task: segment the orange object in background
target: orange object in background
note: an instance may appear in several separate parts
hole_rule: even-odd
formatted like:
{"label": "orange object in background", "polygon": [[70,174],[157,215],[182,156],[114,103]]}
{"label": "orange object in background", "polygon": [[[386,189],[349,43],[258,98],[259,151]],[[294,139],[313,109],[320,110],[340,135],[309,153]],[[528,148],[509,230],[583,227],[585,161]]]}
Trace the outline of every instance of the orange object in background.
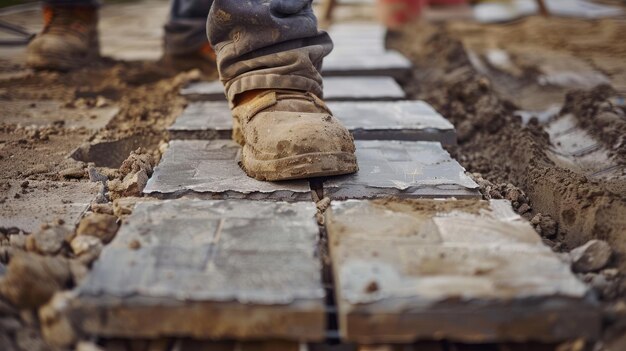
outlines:
{"label": "orange object in background", "polygon": [[382,21],[387,27],[392,28],[397,27],[407,22],[420,16],[427,5],[442,6],[449,6],[462,5],[468,2],[465,0],[378,0],[378,13]]}
{"label": "orange object in background", "polygon": [[424,7],[427,3],[427,0],[378,0],[378,13],[382,21],[387,27],[392,28],[397,27],[411,20],[420,16]]}

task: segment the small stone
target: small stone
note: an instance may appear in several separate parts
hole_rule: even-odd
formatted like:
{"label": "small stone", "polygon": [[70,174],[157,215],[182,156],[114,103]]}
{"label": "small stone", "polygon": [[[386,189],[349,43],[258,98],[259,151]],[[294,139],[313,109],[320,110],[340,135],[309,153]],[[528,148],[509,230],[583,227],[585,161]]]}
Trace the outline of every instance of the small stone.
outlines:
{"label": "small stone", "polygon": [[85,176],[85,172],[84,168],[76,167],[71,168],[65,169],[59,172],[60,176],[66,179],[81,179]]}
{"label": "small stone", "polygon": [[531,207],[526,203],[522,203],[517,210],[519,214],[523,214],[522,215],[530,211],[531,209]]}
{"label": "small stone", "polygon": [[0,282],[0,295],[4,296],[11,303],[20,308],[37,308],[45,303],[52,297],[54,293],[67,287],[71,277],[67,261],[62,258],[56,257],[40,256],[36,254],[20,252],[14,254],[10,261],[6,275]]}
{"label": "small stone", "polygon": [[512,202],[519,202],[520,194],[519,190],[515,188],[511,188],[507,190],[505,197],[508,200]]}
{"label": "small stone", "polygon": [[109,105],[109,103],[107,99],[101,96],[98,96],[95,103],[95,107],[100,108],[105,107]]}
{"label": "small stone", "polygon": [[11,246],[18,249],[22,249],[22,250],[26,249],[26,245],[28,236],[21,234],[16,234],[12,235],[9,235],[9,242],[10,246]]}
{"label": "small stone", "polygon": [[541,228],[541,233],[543,236],[551,238],[556,236],[557,234],[558,227],[557,222],[553,220],[551,216],[547,215],[542,215],[540,220],[539,225]]}
{"label": "small stone", "polygon": [[68,348],[76,342],[77,337],[72,326],[64,312],[73,297],[73,292],[68,291],[55,294],[48,304],[44,305],[39,311],[39,317],[41,324],[42,334],[48,344],[60,349]]}
{"label": "small stone", "polygon": [[109,214],[95,213],[91,213],[81,220],[77,229],[77,235],[80,236],[86,235],[98,238],[105,244],[110,242],[115,236],[118,230],[117,217]]}
{"label": "small stone", "polygon": [[323,213],[330,205],[331,201],[329,197],[324,197],[324,198],[317,202],[316,204],[317,210]]}
{"label": "small stone", "polygon": [[74,230],[69,226],[59,225],[44,229],[28,236],[26,244],[27,251],[33,251],[48,255],[53,255],[59,253],[63,247],[65,243],[71,241],[74,235]]}
{"label": "small stone", "polygon": [[109,203],[103,204],[97,204],[95,203],[91,205],[91,210],[95,213],[103,214],[112,215],[114,214],[114,210],[112,204],[107,204]]}
{"label": "small stone", "polygon": [[23,181],[20,185],[21,188],[27,188],[29,186],[29,182],[27,181]]}
{"label": "small stone", "polygon": [[584,273],[597,271],[605,267],[608,263],[612,255],[612,250],[610,246],[607,242],[600,240],[591,240],[585,244],[575,249],[570,252],[570,256],[572,257],[572,267],[575,272]]}
{"label": "small stone", "polygon": [[116,179],[108,182],[107,183],[110,193],[114,199],[123,197],[136,196],[140,196],[143,190],[147,184],[149,178],[147,173],[144,169],[139,171],[140,172],[127,174],[122,181]]}
{"label": "small stone", "polygon": [[89,266],[99,257],[101,252],[103,248],[101,241],[97,237],[93,237],[88,235],[82,235],[76,237],[72,242],[72,248],[77,256],[77,260],[84,265]]}
{"label": "small stone", "polygon": [[137,240],[134,240],[130,241],[129,245],[128,245],[130,249],[134,250],[138,250],[141,246],[141,243]]}
{"label": "small stone", "polygon": [[537,213],[530,221],[533,226],[535,226],[539,224],[541,220],[542,216],[542,214],[541,213]]}

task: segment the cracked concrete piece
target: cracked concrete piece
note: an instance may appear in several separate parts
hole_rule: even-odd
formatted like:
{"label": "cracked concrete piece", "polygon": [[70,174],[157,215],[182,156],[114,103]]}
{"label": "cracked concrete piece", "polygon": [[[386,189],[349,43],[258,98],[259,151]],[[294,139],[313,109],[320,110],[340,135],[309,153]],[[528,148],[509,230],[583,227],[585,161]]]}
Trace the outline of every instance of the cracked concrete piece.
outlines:
{"label": "cracked concrete piece", "polygon": [[387,197],[391,196],[406,197],[428,197],[432,198],[441,197],[480,197],[478,185],[465,174],[464,168],[451,158],[439,143],[433,142],[373,141],[356,141],[356,153],[359,170],[356,174],[330,178],[324,182],[324,195],[334,199],[354,199]]}
{"label": "cracked concrete piece", "polygon": [[15,228],[28,233],[37,232],[42,224],[53,222],[59,218],[69,225],[76,225],[82,215],[87,209],[89,205],[97,196],[102,186],[98,183],[76,182],[56,182],[28,181],[26,188],[21,186],[22,182],[8,182],[10,186],[7,191],[0,196],[3,201],[0,211],[0,228],[10,229]]}
{"label": "cracked concrete piece", "polygon": [[547,247],[526,221],[514,214],[506,200],[481,201],[477,200],[389,200],[366,201],[351,200],[343,202],[335,202],[325,215],[336,288],[341,337],[346,341],[359,343],[410,342],[419,339],[443,339],[466,342],[533,341],[551,342],[576,338],[593,339],[599,335],[601,318],[596,303],[588,297],[588,288],[572,274],[569,266]]}
{"label": "cracked concrete piece", "polygon": [[[324,79],[324,97],[325,101],[368,100],[395,100],[404,99],[406,95],[402,89],[394,79],[390,77],[380,76],[372,76],[370,77],[328,77]],[[196,82],[189,85],[181,90],[181,95],[192,101],[225,101],[224,89],[221,81],[212,81],[210,82]]]}
{"label": "cracked concrete piece", "polygon": [[276,338],[295,340],[319,340],[324,338],[325,327],[324,292],[321,280],[321,263],[317,252],[319,233],[314,216],[316,212],[314,204],[236,200],[207,200],[180,199],[139,203],[111,244],[106,247],[87,278],[75,291],[76,296],[64,312],[82,334],[112,337],[149,338],[159,336],[185,336],[201,338],[240,339]]}
{"label": "cracked concrete piece", "polygon": [[[352,133],[356,140],[397,140],[420,141],[437,141],[447,145],[456,145],[456,134],[454,126],[424,101],[369,102],[329,102],[328,105],[335,115]],[[191,103],[184,112],[169,129],[170,136],[174,139],[231,139],[232,125],[230,111],[226,102],[203,102],[201,103]]]}
{"label": "cracked concrete piece", "polygon": [[361,53],[350,50],[346,51],[338,50],[340,51],[334,51],[325,58],[322,70],[323,76],[358,76],[385,75],[400,79],[406,76],[412,65],[408,59],[397,51],[390,50],[379,53]]}
{"label": "cracked concrete piece", "polygon": [[181,141],[173,140],[170,144],[144,190],[144,194],[160,197],[178,197],[186,195],[195,197],[217,199],[230,199],[234,198],[283,200],[288,201],[299,201],[310,200],[310,188],[307,180],[299,180],[279,182],[269,182],[261,181],[248,177],[238,164],[241,150],[240,146],[231,140],[196,141],[198,140]]}

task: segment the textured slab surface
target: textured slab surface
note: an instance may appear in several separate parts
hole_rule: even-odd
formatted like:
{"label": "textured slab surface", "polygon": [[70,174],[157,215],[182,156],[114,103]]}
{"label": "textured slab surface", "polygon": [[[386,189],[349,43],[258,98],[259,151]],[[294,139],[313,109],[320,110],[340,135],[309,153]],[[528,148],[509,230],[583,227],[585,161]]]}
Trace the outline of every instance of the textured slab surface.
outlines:
{"label": "textured slab surface", "polygon": [[347,76],[364,75],[368,76],[375,75],[386,75],[398,78],[404,78],[412,66],[410,61],[398,52],[391,50],[378,53],[361,53],[350,50],[338,50],[332,52],[325,58],[322,69],[322,74],[326,76]]}
{"label": "textured slab surface", "polygon": [[[324,79],[324,97],[326,101],[338,100],[396,100],[405,98],[405,94],[401,88],[393,78],[381,76],[374,76],[370,77],[328,77]],[[193,101],[225,101],[224,89],[222,83],[218,81],[212,81],[210,82],[195,82],[186,87],[181,90],[182,95]]]}
{"label": "textured slab surface", "polygon": [[422,101],[400,101],[398,102],[334,102],[328,104],[333,112],[352,133],[357,140],[396,140],[419,141],[437,141],[447,145],[456,144],[456,135],[454,126],[428,104]]}
{"label": "textured slab surface", "polygon": [[18,123],[24,126],[48,126],[61,123],[65,128],[86,128],[95,131],[99,130],[105,127],[109,122],[118,112],[119,108],[115,106],[91,107],[74,107],[72,108],[64,107],[62,102],[46,100],[41,101],[29,100],[17,100],[13,101],[3,101],[3,115],[2,122],[9,123]]}
{"label": "textured slab surface", "polygon": [[431,142],[371,141],[356,141],[357,159],[359,166],[359,172],[352,175],[330,178],[324,182],[324,194],[334,199],[348,199],[371,198],[394,196],[405,197],[480,197],[478,190],[478,185],[467,176],[464,169],[443,149],[439,143]]}
{"label": "textured slab surface", "polygon": [[16,228],[28,233],[37,231],[43,223],[50,223],[60,218],[68,224],[76,224],[91,202],[96,198],[101,186],[97,183],[77,182],[49,182],[29,181],[27,188],[20,187],[22,182],[8,182],[8,189],[0,190],[0,197],[3,201],[0,207],[0,228]]}
{"label": "textured slab surface", "polygon": [[[336,117],[341,120],[357,140],[397,140],[420,141],[437,141],[447,145],[456,144],[455,127],[429,105],[421,101],[399,101],[397,102],[329,102],[328,105]],[[230,139],[232,130],[232,120],[227,103],[223,102],[204,102],[202,103],[191,103],[184,112],[169,129],[170,134],[173,139]]]}
{"label": "textured slab surface", "polygon": [[554,341],[575,338],[592,338],[598,336],[600,319],[596,306],[585,298],[588,289],[571,272],[569,266],[560,260],[541,240],[528,223],[515,214],[505,200],[497,200],[492,203],[472,200],[417,200],[401,202],[387,201],[352,201],[334,202],[326,220],[337,293],[342,339],[359,342],[408,342],[420,338],[447,339],[474,342],[539,340]]}
{"label": "textured slab surface", "polygon": [[324,290],[321,284],[321,265],[317,256],[318,230],[314,217],[316,210],[314,204],[232,200],[221,201],[180,199],[138,204],[112,243],[106,247],[87,279],[76,290],[77,297],[66,312],[75,327],[88,334],[115,337],[191,336],[206,338],[285,338],[299,340],[318,340],[324,337]]}
{"label": "textured slab surface", "polygon": [[310,190],[308,182],[304,180],[275,183],[259,181],[247,176],[238,164],[240,148],[235,142],[228,140],[200,141],[193,140],[187,141],[175,141],[170,142],[169,147],[144,190],[145,194],[162,197],[177,197],[185,195],[207,198],[221,199],[234,198],[287,200],[310,200]]}

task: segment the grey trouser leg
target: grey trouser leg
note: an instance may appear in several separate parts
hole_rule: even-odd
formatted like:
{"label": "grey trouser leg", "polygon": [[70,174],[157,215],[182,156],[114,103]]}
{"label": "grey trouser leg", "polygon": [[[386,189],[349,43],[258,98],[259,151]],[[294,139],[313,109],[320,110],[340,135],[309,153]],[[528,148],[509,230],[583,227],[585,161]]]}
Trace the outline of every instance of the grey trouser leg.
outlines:
{"label": "grey trouser leg", "polygon": [[319,72],[323,58],[332,51],[333,44],[327,33],[318,31],[316,18],[311,7],[311,0],[215,0],[210,12],[207,24],[208,39],[216,51],[220,78],[224,84],[228,100],[232,103],[237,94],[254,89],[290,89],[308,91],[322,97],[322,78]]}
{"label": "grey trouser leg", "polygon": [[164,43],[166,52],[173,54],[184,54],[193,52],[198,50],[207,42],[206,31],[206,22],[213,0],[172,0],[170,13],[168,22],[165,26],[165,32]]}

